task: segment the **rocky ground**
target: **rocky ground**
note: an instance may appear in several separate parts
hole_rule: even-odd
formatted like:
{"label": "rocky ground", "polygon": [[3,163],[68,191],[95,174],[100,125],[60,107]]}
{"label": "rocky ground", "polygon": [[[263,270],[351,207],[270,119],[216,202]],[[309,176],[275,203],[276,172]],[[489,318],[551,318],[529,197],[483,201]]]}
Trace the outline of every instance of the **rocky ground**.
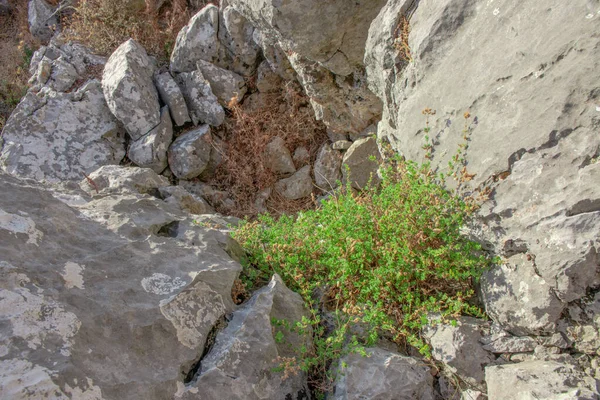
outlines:
{"label": "rocky ground", "polygon": [[239,281],[243,251],[228,233],[238,220],[215,212],[234,214],[240,200],[228,189],[238,176],[216,182],[219,173],[244,140],[230,141],[242,109],[263,109],[279,98],[282,115],[290,112],[281,97],[268,97],[286,85],[297,85],[309,99],[290,109],[305,116],[309,112],[325,126],[310,121],[306,141],[291,140],[285,128],[265,136],[260,125],[249,125],[263,143],[251,153],[269,173],[251,198],[252,212],[271,211],[284,201],[312,204],[349,176],[355,190],[363,188],[383,157],[385,142],[408,159],[431,161],[441,172],[461,141],[468,140],[463,162],[468,169],[467,191],[484,202],[468,234],[503,261],[483,276],[478,293],[490,320],[463,317],[454,324],[434,323],[422,333],[431,347],[434,363],[392,347],[366,349],[370,356],[350,355],[327,398],[344,399],[599,399],[600,368],[600,261],[598,257],[600,218],[600,135],[600,5],[597,1],[551,2],[412,1],[408,0],[266,2],[255,0],[225,0],[201,9],[180,32],[168,66],[160,66],[136,40],[126,41],[107,59],[48,30],[54,9],[42,0],[30,0],[31,32],[48,42],[35,53],[29,69],[31,87],[5,125],[0,140],[0,275],[0,397],[8,399],[310,399],[312,394],[305,374],[289,375],[275,368],[312,339],[289,331],[276,340],[273,319],[301,320],[306,313],[300,297],[286,288],[278,275],[256,293],[241,293]]}

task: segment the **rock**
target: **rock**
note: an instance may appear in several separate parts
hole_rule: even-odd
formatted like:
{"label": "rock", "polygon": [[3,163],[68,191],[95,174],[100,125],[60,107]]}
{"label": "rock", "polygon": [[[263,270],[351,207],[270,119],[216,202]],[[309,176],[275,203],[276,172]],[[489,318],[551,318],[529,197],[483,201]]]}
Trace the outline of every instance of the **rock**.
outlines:
{"label": "rock", "polygon": [[221,44],[220,49],[219,66],[244,76],[250,76],[255,72],[260,48],[253,40],[254,26],[245,18],[232,7],[226,6],[222,3],[219,21],[219,27],[218,38]]}
{"label": "rock", "polygon": [[236,73],[220,68],[208,62],[200,60],[197,63],[198,68],[204,77],[210,84],[210,88],[223,107],[228,107],[231,102],[235,104],[240,102],[246,92],[246,88],[244,79]]}
{"label": "rock", "polygon": [[530,352],[534,350],[538,343],[533,339],[529,337],[514,337],[509,335],[499,337],[495,340],[490,343],[483,346],[483,349],[493,353],[519,353]]}
{"label": "rock", "polygon": [[227,154],[227,143],[214,134],[212,137],[212,149],[210,154],[210,158],[207,166],[203,172],[199,175],[199,179],[205,182],[210,181],[215,175],[217,171],[219,166],[226,160]]}
{"label": "rock", "polygon": [[[390,0],[371,25],[365,58],[369,87],[384,103],[382,119],[378,127],[378,138],[388,138],[393,147],[409,160],[423,161],[422,140],[426,117],[421,112],[426,106],[438,112],[429,118],[429,125],[437,140],[431,166],[444,168],[462,140],[466,111],[472,116],[465,122],[471,133],[464,157],[473,178],[468,184],[470,189],[485,186],[492,196],[478,212],[483,223],[478,235],[481,242],[488,241],[496,254],[502,254],[504,243],[510,240],[521,244],[521,252],[534,259],[535,265],[519,266],[518,272],[504,267],[495,270],[496,304],[492,312],[519,332],[551,332],[564,303],[581,299],[589,288],[599,286],[598,253],[598,211],[600,164],[594,162],[600,142],[597,111],[599,84],[587,71],[598,69],[597,50],[600,38],[587,36],[586,22],[597,23],[599,7],[584,0],[553,8],[544,17],[544,24],[511,25],[509,42],[496,34],[519,15],[539,12],[539,3],[532,0],[502,7],[485,3],[446,0],[429,4]],[[403,13],[410,15],[410,60],[403,60],[394,44],[399,18]],[[475,39],[482,44],[474,56],[465,58],[464,52],[455,50]],[[550,44],[539,51],[531,45],[541,36]],[[480,74],[482,64],[486,66],[486,74]],[[557,32],[555,26],[568,27]]]}
{"label": "rock", "polygon": [[161,198],[167,203],[175,204],[183,210],[195,215],[206,214],[214,214],[214,209],[202,198],[187,192],[182,186],[169,186],[165,187],[158,188]]}
{"label": "rock", "polygon": [[340,369],[335,385],[335,393],[332,398],[336,400],[370,399],[393,400],[434,400],[433,378],[425,364],[415,359],[377,348],[366,348],[368,357],[364,357],[359,354],[351,354],[342,358],[341,362],[346,364],[345,368]]}
{"label": "rock", "polygon": [[351,186],[357,189],[362,189],[366,188],[370,181],[372,185],[379,185],[380,179],[377,174],[381,157],[375,138],[365,138],[355,141],[344,155],[342,169],[344,183],[349,180],[351,182]]}
{"label": "rock", "polygon": [[299,168],[310,163],[310,154],[307,148],[305,147],[299,147],[295,149],[293,156],[293,160],[296,167]]}
{"label": "rock", "polygon": [[52,88],[57,91],[62,92],[66,91],[71,88],[76,81],[79,77],[78,73],[74,66],[67,61],[61,56],[56,60],[52,62],[52,71],[49,80],[48,85]]}
{"label": "rock", "polygon": [[173,142],[169,148],[168,155],[169,165],[171,170],[178,179],[191,179],[201,174],[206,168],[210,160],[210,156],[212,149],[212,137],[209,125],[203,125],[196,129],[185,133],[180,136]]}
{"label": "rock", "polygon": [[339,140],[341,141],[337,141],[332,144],[332,149],[337,150],[346,150],[350,148],[353,142],[345,140]]}
{"label": "rock", "polygon": [[[0,390],[3,398],[61,398],[114,399],[143,398],[151,400],[174,398],[185,377],[203,351],[207,334],[212,328],[212,323],[233,310],[231,287],[241,267],[226,254],[208,228],[188,225],[197,232],[194,243],[187,241],[188,237],[143,236],[136,240],[125,238],[112,231],[108,222],[101,223],[86,217],[55,198],[51,193],[0,172],[0,184],[6,192],[0,198],[0,276],[0,320],[3,327],[1,368],[3,384]],[[121,217],[137,215],[138,211],[134,203],[131,208],[113,208]],[[161,200],[154,199],[159,210]],[[173,216],[184,219],[184,215]]]}
{"label": "rock", "polygon": [[569,344],[563,335],[559,332],[556,333],[550,336],[544,337],[538,337],[537,339],[539,343],[545,346],[552,346],[557,347],[563,349],[569,348]]}
{"label": "rock", "polygon": [[268,63],[272,71],[286,81],[295,81],[297,77],[295,72],[289,61],[285,52],[281,48],[275,39],[267,37],[255,28],[253,35],[253,40],[262,50],[263,55]]}
{"label": "rock", "polygon": [[131,39],[119,46],[112,54],[105,65],[102,78],[102,85],[107,104],[111,111],[123,125],[133,140],[137,140],[159,124],[160,120],[160,110],[157,91],[152,80],[153,65],[146,52],[138,43]]}
{"label": "rock", "polygon": [[230,212],[234,211],[235,207],[235,203],[229,196],[228,192],[217,190],[205,183],[201,182],[193,182],[181,180],[179,184],[191,193],[206,199],[211,206]]}
{"label": "rock", "polygon": [[431,354],[434,359],[443,363],[447,369],[472,386],[481,388],[484,383],[484,367],[496,359],[483,348],[480,342],[482,338],[482,331],[484,323],[474,318],[462,317],[457,320],[455,325],[438,324],[426,327],[423,335],[431,347]]}
{"label": "rock", "polygon": [[467,389],[461,393],[461,400],[486,400],[489,398],[485,394],[479,391],[472,389]]}
{"label": "rock", "polygon": [[212,62],[217,58],[219,42],[217,36],[219,24],[218,8],[211,4],[209,4],[192,17],[187,25],[179,31],[170,61],[170,70],[175,73],[184,72],[191,72],[197,69],[196,62],[202,60]]}
{"label": "rock", "polygon": [[[188,386],[181,385],[177,396],[184,399],[196,399],[200,389],[203,398],[240,400],[245,399],[291,399],[298,400],[310,397],[303,373],[284,379],[284,371],[278,372],[273,370],[283,361],[279,358],[288,353],[296,355],[298,347],[306,342],[290,336],[282,336],[281,343],[276,343],[271,320],[280,317],[282,313],[293,327],[306,314],[300,296],[286,288],[279,276],[275,275],[268,286],[258,291],[247,303],[234,313],[226,328],[217,335],[213,348],[202,360],[197,378]],[[281,352],[284,347],[286,352]]]}
{"label": "rock", "polygon": [[191,121],[188,110],[188,108],[183,97],[181,90],[169,72],[165,72],[160,74],[156,74],[154,77],[155,84],[161,99],[169,108],[171,116],[176,125],[179,126]]}
{"label": "rock", "polygon": [[264,160],[267,167],[277,174],[286,175],[293,174],[296,170],[292,157],[283,139],[279,137],[275,137],[267,144],[263,153]]}
{"label": "rock", "polygon": [[209,83],[204,77],[200,71],[194,71],[187,73],[182,73],[176,76],[176,80],[182,92],[188,107],[190,115],[194,124],[205,123],[214,126],[219,126],[223,123],[225,115],[224,111],[217,98],[212,91]]}
{"label": "rock", "polygon": [[495,267],[484,273],[481,280],[481,292],[487,313],[492,319],[504,327],[507,331],[517,335],[553,333],[565,305],[555,296],[550,285],[544,279],[537,275],[531,262],[521,253],[508,259],[506,263]]}
{"label": "rock", "polygon": [[338,181],[341,181],[342,177],[342,173],[341,169],[342,163],[342,156],[340,152],[333,150],[329,144],[325,144],[319,151],[314,167],[315,183],[323,191],[328,192],[334,189],[338,186]]}
{"label": "rock", "polygon": [[276,191],[285,197],[291,200],[294,200],[309,196],[312,192],[313,184],[310,174],[311,166],[305,166],[288,178],[283,179],[277,182],[274,187]]}
{"label": "rock", "polygon": [[585,325],[583,326],[572,326],[567,328],[567,332],[568,338],[573,342],[573,346],[578,352],[600,356],[600,340],[599,325]]}
{"label": "rock", "polygon": [[520,363],[486,367],[486,378],[489,400],[519,400],[527,398],[560,399],[574,399],[589,400],[598,398],[597,381],[589,377],[585,377],[583,373],[571,365],[548,361],[529,361]]}
{"label": "rock", "polygon": [[10,14],[12,11],[11,5],[9,4],[8,0],[0,0],[0,15],[4,15],[3,16]]}
{"label": "rock", "polygon": [[150,168],[159,173],[163,171],[167,166],[167,151],[172,140],[173,134],[173,129],[168,105],[161,108],[161,122],[148,133],[130,145],[128,153],[129,158],[137,165],[143,168]]}
{"label": "rock", "polygon": [[47,88],[36,94],[28,92],[6,123],[3,132],[4,145],[0,154],[0,164],[4,170],[11,174],[40,181],[57,182],[72,180],[78,181],[83,178],[83,173],[88,173],[102,165],[119,163],[125,154],[124,135],[115,119],[106,105],[100,83],[96,81],[91,81],[74,93],[58,93]]}
{"label": "rock", "polygon": [[44,0],[30,0],[28,6],[28,18],[29,30],[34,37],[44,42],[48,42],[52,37],[59,26],[58,16],[54,14],[55,8],[50,5]]}
{"label": "rock", "polygon": [[267,206],[267,202],[272,193],[272,188],[267,188],[258,193],[256,197],[255,204],[255,208],[257,213],[265,213],[268,211]]}
{"label": "rock", "polygon": [[256,83],[256,87],[259,92],[266,93],[276,92],[282,89],[282,78],[273,71],[268,61],[265,60],[259,65],[257,73]]}
{"label": "rock", "polygon": [[93,181],[93,185],[87,178],[81,179],[79,185],[82,190],[92,196],[99,195],[103,196],[121,194],[121,193],[146,194],[153,193],[161,187],[167,187],[169,183],[167,179],[148,168],[125,167],[117,165],[109,165],[98,168],[87,176]]}
{"label": "rock", "polygon": [[52,62],[48,57],[43,57],[37,64],[37,69],[34,74],[30,80],[30,83],[34,84],[36,83],[41,86],[44,86],[47,82],[52,72]]}

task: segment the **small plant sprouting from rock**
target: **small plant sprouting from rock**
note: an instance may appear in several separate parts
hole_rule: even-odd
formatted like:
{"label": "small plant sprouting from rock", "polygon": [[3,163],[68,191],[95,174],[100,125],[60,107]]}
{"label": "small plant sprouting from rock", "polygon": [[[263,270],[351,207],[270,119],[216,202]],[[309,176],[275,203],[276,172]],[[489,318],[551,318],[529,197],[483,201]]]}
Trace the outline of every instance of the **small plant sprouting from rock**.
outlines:
{"label": "small plant sprouting from rock", "polygon": [[[469,302],[474,295],[473,284],[493,261],[478,244],[461,235],[461,231],[474,210],[473,200],[466,200],[445,188],[445,179],[452,175],[460,176],[464,166],[460,162],[462,147],[451,165],[453,172],[447,174],[434,172],[428,161],[421,165],[396,156],[388,157],[381,169],[382,182],[379,187],[370,187],[358,194],[348,187],[323,203],[321,208],[300,213],[295,217],[284,215],[278,219],[265,215],[253,222],[246,221],[235,232],[235,237],[248,251],[253,275],[247,286],[267,281],[274,272],[279,274],[288,286],[303,296],[311,317],[295,328],[313,331],[313,348],[303,350],[297,366],[312,377],[317,391],[325,390],[334,378],[330,368],[332,361],[348,353],[373,344],[382,336],[402,345],[413,345],[425,356],[430,356],[429,349],[420,336],[420,330],[428,323],[427,314],[436,313],[451,319],[461,314],[483,317],[483,311]],[[334,316],[335,328],[329,330],[323,322],[324,315]],[[287,370],[293,370],[290,360],[286,360]],[[361,334],[350,334],[358,330]]]}
{"label": "small plant sprouting from rock", "polygon": [[394,40],[393,44],[398,52],[400,58],[403,63],[407,64],[413,61],[411,50],[409,44],[409,36],[411,29],[410,24],[408,18],[404,15],[402,15],[399,20],[398,24],[394,32]]}

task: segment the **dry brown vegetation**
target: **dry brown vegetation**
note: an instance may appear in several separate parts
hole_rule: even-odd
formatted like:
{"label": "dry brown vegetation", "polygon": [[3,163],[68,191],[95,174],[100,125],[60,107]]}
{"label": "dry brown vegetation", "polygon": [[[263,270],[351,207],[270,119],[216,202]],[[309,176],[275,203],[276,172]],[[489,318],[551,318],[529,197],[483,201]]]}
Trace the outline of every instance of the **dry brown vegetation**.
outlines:
{"label": "dry brown vegetation", "polygon": [[[255,202],[261,191],[273,186],[280,177],[267,168],[263,154],[265,147],[274,137],[278,136],[284,139],[287,147],[292,154],[296,148],[303,146],[309,151],[311,166],[314,162],[319,148],[327,139],[326,131],[323,124],[315,120],[313,111],[306,97],[298,88],[289,83],[280,93],[262,94],[263,100],[257,108],[247,104],[231,105],[231,117],[227,119],[224,127],[220,133],[228,145],[225,160],[219,167],[210,184],[220,190],[227,191],[236,204],[234,215],[239,216],[255,216],[258,212]],[[284,198],[274,191],[265,205],[271,214],[291,213],[313,207],[315,199],[307,198],[293,201]]]}
{"label": "dry brown vegetation", "polygon": [[28,66],[30,57],[39,44],[31,35],[28,30],[27,13],[27,0],[8,0],[13,13],[7,15],[0,15],[0,130],[2,129],[6,120],[27,90],[27,82],[29,77]]}
{"label": "dry brown vegetation", "polygon": [[139,42],[149,53],[157,57],[161,61],[168,60],[176,39],[177,35],[181,28],[187,24],[194,11],[213,1],[195,1],[193,7],[185,0],[78,0],[74,7],[74,12],[63,21],[67,38],[80,41],[90,47],[99,54],[108,55],[127,39],[132,38]]}

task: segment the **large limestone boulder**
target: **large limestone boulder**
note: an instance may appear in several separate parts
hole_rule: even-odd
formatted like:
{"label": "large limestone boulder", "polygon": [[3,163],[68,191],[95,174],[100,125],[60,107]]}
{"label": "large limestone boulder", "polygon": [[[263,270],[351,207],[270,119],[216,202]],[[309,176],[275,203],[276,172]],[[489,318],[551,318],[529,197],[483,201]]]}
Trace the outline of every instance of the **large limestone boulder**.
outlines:
{"label": "large limestone boulder", "polygon": [[344,357],[341,361],[345,366],[339,370],[332,399],[341,400],[375,399],[388,400],[432,400],[436,398],[433,386],[433,378],[427,365],[421,361],[379,348],[366,348],[367,357],[357,354],[351,354]]}
{"label": "large limestone boulder", "polygon": [[197,61],[202,60],[211,62],[215,60],[218,54],[219,44],[217,35],[219,27],[219,10],[215,5],[209,4],[192,17],[186,26],[182,28],[177,37],[174,49],[171,55],[170,66],[170,70],[175,73],[186,72],[191,72],[195,70]]}
{"label": "large limestone boulder", "polygon": [[118,47],[109,58],[104,68],[102,79],[102,85],[106,101],[111,111],[123,125],[133,140],[137,140],[159,124],[160,120],[160,109],[157,92],[152,79],[154,67],[144,48],[131,38]]}
{"label": "large limestone boulder", "polygon": [[[596,183],[600,177],[600,164],[596,163],[600,139],[597,134],[600,85],[593,73],[600,65],[597,54],[600,38],[589,35],[589,29],[600,22],[600,6],[583,0],[553,6],[540,15],[539,2],[531,0],[502,4],[453,0],[422,2],[390,0],[370,27],[365,58],[369,86],[384,102],[383,116],[378,128],[378,136],[388,138],[394,148],[411,160],[424,161],[423,137],[426,118],[421,112],[427,107],[438,112],[428,117],[432,135],[436,142],[431,165],[444,167],[463,141],[465,126],[469,140],[464,158],[472,178],[465,186],[492,196],[479,211],[483,225],[475,235],[491,244],[495,253],[509,257],[509,266],[497,267],[482,289],[489,315],[515,332],[551,332],[567,302],[580,300],[589,288],[599,286],[598,240],[600,187]],[[410,16],[411,32],[408,39],[410,59],[400,57],[396,32],[402,13]],[[467,51],[473,43],[478,43],[476,52]],[[523,15],[532,16],[528,23],[521,19]],[[510,243],[521,243],[517,249],[511,249]],[[519,253],[523,260],[512,260]]]}
{"label": "large limestone boulder", "polygon": [[222,67],[244,76],[250,76],[255,72],[257,63],[259,59],[260,48],[253,39],[255,28],[246,18],[225,2],[222,2],[219,17],[219,25],[218,38],[220,43],[218,64]]}
{"label": "large limestone boulder", "polygon": [[488,390],[488,399],[496,400],[546,399],[550,400],[569,399],[588,400],[597,399],[600,394],[598,390],[598,381],[584,374],[573,365],[560,363],[552,361],[530,361],[520,363],[486,367],[486,379]]}
{"label": "large limestone boulder", "polygon": [[124,134],[106,104],[100,83],[94,80],[89,82],[74,93],[61,93],[45,88],[38,93],[28,92],[6,123],[2,133],[4,143],[0,156],[0,164],[2,169],[13,175],[40,181],[56,182],[82,179],[84,173],[89,173],[102,165],[119,163],[125,155]]}
{"label": "large limestone boulder", "polygon": [[202,398],[215,400],[222,399],[242,400],[249,399],[289,399],[298,400],[310,398],[304,372],[286,378],[283,371],[274,371],[284,361],[282,357],[297,356],[300,346],[308,344],[306,337],[282,334],[278,343],[275,339],[275,330],[270,321],[284,317],[289,326],[293,326],[307,315],[300,296],[286,288],[279,276],[275,275],[267,286],[255,293],[248,303],[234,313],[226,327],[217,335],[213,348],[202,360],[198,375],[189,386],[182,387],[178,395],[181,399],[196,399],[198,393],[202,393]]}
{"label": "large limestone boulder", "polygon": [[[0,199],[0,273],[1,367],[2,374],[1,397],[13,399],[38,398],[80,398],[113,400],[138,398],[157,399],[173,398],[202,353],[208,334],[224,314],[234,311],[231,288],[241,267],[227,255],[213,229],[194,224],[174,208],[161,208],[161,199],[131,192],[127,196],[154,198],[156,207],[171,215],[169,223],[180,222],[177,229],[164,229],[132,239],[117,234],[112,228],[121,230],[102,214],[90,218],[56,199],[51,193],[0,172],[0,183],[4,192]],[[109,209],[113,213],[120,213],[122,219],[140,212],[134,202]],[[119,193],[97,197],[97,201],[119,198]]]}
{"label": "large limestone boulder", "polygon": [[161,110],[161,121],[158,125],[145,135],[130,145],[128,153],[129,158],[138,166],[144,168],[150,168],[159,173],[163,171],[167,166],[167,151],[171,143],[173,135],[173,128],[169,108],[168,106],[164,106]]}

